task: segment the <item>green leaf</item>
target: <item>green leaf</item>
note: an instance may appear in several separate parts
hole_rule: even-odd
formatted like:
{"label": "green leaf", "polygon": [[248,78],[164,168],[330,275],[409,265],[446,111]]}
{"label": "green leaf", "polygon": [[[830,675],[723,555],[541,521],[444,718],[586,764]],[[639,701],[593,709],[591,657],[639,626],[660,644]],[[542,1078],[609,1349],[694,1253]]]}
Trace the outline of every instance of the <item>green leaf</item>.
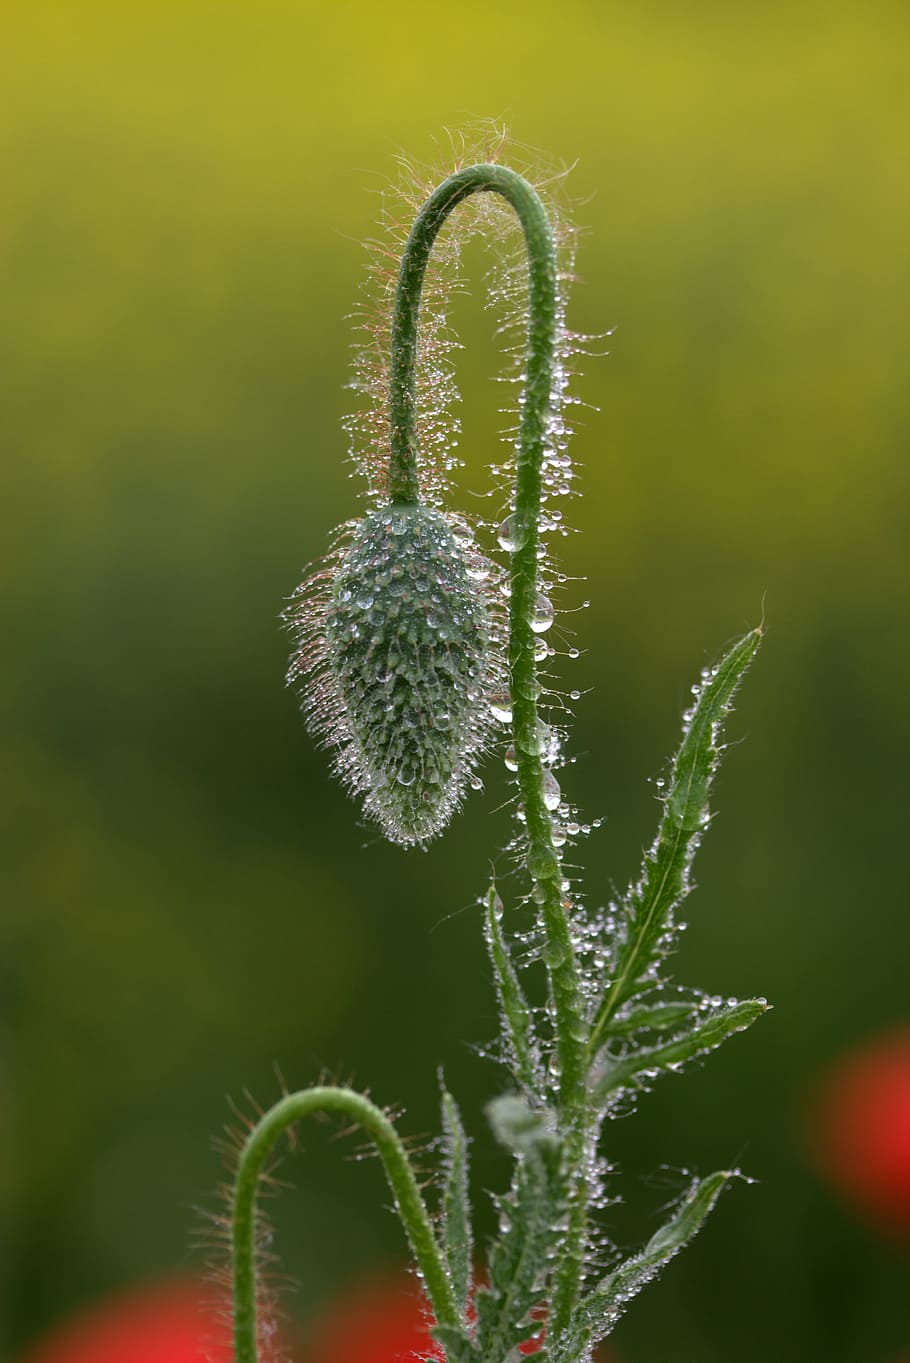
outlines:
{"label": "green leaf", "polygon": [[658,834],[645,859],[642,876],[624,899],[624,921],[610,978],[593,1025],[588,1051],[593,1056],[601,1047],[613,1016],[638,990],[643,979],[652,984],[655,964],[667,955],[673,943],[673,913],[689,891],[690,866],[709,818],[708,793],[722,751],[719,741],[721,723],[729,711],[734,694],[760,644],[762,633],[758,627],[736,643],[716,666],[703,672],[693,708],[685,716],[683,741],[673,763]]}
{"label": "green leaf", "polygon": [[469,1165],[467,1141],[458,1108],[451,1095],[443,1088],[442,1101],[442,1118],[445,1164],[445,1179],[443,1197],[444,1245],[453,1291],[460,1310],[465,1312],[471,1285],[473,1239],[472,1238],[468,1170]]}
{"label": "green leaf", "polygon": [[603,1035],[603,1040],[610,1036],[625,1036],[640,1031],[647,1030],[656,1032],[667,1031],[690,1020],[698,1007],[697,1000],[681,1000],[670,1002],[654,1003],[635,1008],[621,1015],[615,1015],[609,1022]]}
{"label": "green leaf", "polygon": [[609,1334],[627,1304],[700,1229],[726,1185],[738,1175],[738,1171],[720,1171],[694,1183],[674,1214],[656,1233],[641,1252],[632,1257],[606,1277],[584,1297],[575,1311],[566,1332],[551,1346],[551,1363],[574,1363]]}
{"label": "green leaf", "polygon": [[690,1059],[715,1049],[732,1035],[747,1028],[771,1007],[766,1000],[759,998],[726,1005],[679,1036],[658,1045],[634,1050],[623,1056],[603,1058],[599,1068],[595,1067],[592,1095],[598,1105],[630,1086],[641,1075],[651,1079],[661,1072],[674,1071]]}
{"label": "green leaf", "polygon": [[517,1155],[517,1165],[510,1194],[498,1200],[501,1232],[490,1253],[489,1282],[476,1292],[477,1323],[474,1344],[480,1363],[501,1363],[515,1347],[539,1332],[542,1323],[530,1314],[544,1299],[548,1266],[563,1237],[560,1227],[564,1205],[561,1144],[555,1134],[552,1113],[531,1109],[524,1099],[510,1095],[495,1100],[487,1109],[496,1138]]}
{"label": "green leaf", "polygon": [[[445,1355],[446,1363],[479,1363],[471,1340],[467,1338],[461,1328],[437,1324],[432,1327],[430,1332],[433,1339],[442,1345]],[[425,1359],[425,1363],[438,1363],[437,1358]]]}
{"label": "green leaf", "polygon": [[514,1078],[521,1087],[532,1094],[538,1094],[542,1087],[542,1067],[530,1009],[520,983],[503,934],[501,922],[504,907],[495,887],[491,886],[486,897],[485,930],[487,946],[493,968],[495,986],[500,1006],[504,1047]]}

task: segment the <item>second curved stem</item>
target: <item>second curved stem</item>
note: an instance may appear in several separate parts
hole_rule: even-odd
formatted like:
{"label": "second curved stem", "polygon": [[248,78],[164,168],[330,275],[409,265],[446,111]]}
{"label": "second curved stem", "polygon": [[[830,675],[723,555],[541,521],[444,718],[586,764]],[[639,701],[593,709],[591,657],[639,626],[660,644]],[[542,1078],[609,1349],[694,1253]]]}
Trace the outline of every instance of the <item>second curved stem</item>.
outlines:
{"label": "second curved stem", "polygon": [[400,1138],[386,1115],[366,1097],[350,1089],[322,1085],[286,1096],[267,1111],[249,1134],[240,1155],[234,1189],[232,1225],[234,1328],[234,1363],[258,1363],[258,1335],[256,1267],[257,1229],[257,1192],[265,1163],[280,1135],[302,1118],[316,1112],[337,1112],[359,1124],[372,1138],[382,1162],[438,1324],[460,1327],[459,1312],[420,1190]]}

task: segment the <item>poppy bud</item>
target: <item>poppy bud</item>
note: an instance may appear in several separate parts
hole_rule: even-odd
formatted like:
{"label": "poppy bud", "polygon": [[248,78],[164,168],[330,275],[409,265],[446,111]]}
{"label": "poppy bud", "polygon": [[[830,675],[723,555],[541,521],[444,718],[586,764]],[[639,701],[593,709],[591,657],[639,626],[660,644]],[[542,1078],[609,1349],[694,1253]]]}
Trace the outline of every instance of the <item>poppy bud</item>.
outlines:
{"label": "poppy bud", "polygon": [[478,759],[487,744],[493,720],[488,703],[502,665],[493,649],[495,629],[485,581],[490,567],[465,541],[470,532],[423,504],[392,504],[371,512],[354,527],[349,543],[337,552],[330,572],[319,575],[320,590],[313,592],[304,584],[287,614],[298,641],[288,680],[302,680],[303,707],[311,728],[322,741],[335,747],[336,768],[352,792],[364,796],[364,808],[391,841],[404,845],[425,844],[443,828],[458,805]]}

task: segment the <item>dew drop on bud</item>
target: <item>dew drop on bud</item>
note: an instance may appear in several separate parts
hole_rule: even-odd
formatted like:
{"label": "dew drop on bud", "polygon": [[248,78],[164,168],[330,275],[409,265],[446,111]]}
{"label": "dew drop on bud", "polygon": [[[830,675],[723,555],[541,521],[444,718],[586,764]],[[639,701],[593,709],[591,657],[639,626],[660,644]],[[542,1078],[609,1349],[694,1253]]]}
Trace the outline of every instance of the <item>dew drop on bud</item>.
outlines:
{"label": "dew drop on bud", "polygon": [[503,723],[510,723],[512,719],[512,702],[509,693],[496,693],[490,700],[489,704],[491,713],[495,719]]}
{"label": "dew drop on bud", "polygon": [[474,531],[466,519],[456,515],[451,514],[447,517],[452,536],[456,544],[463,547],[472,543],[474,538]]}

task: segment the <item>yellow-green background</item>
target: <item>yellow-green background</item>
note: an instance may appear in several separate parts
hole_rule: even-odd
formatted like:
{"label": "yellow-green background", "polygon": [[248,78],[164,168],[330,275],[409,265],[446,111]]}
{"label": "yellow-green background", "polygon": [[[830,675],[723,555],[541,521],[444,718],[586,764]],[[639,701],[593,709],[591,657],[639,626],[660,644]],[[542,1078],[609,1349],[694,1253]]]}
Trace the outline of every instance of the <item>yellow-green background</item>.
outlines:
{"label": "yellow-green background", "polygon": [[[901,3],[478,4],[68,3],[5,7],[0,62],[0,383],[2,387],[3,905],[0,917],[2,1352],[116,1286],[198,1262],[187,1246],[195,1213],[219,1175],[208,1141],[226,1118],[225,1093],[274,1096],[273,1059],[300,1085],[327,1067],[407,1106],[406,1131],[435,1129],[435,1068],[443,1062],[475,1133],[478,1180],[503,1178],[479,1109],[498,1076],[469,1050],[495,1030],[474,899],[508,830],[498,767],[444,840],[424,856],[369,843],[282,689],[281,600],[356,503],[344,460],[350,329],[368,235],[397,150],[427,159],[441,130],[474,115],[504,118],[517,138],[570,162],[584,235],[569,320],[581,331],[617,326],[610,359],[589,362],[578,390],[591,404],[573,446],[585,476],[565,566],[591,578],[569,685],[595,689],[579,704],[569,791],[607,823],[583,850],[595,899],[629,876],[656,817],[651,777],[673,744],[687,686],[710,653],[767,609],[769,641],[739,706],[717,824],[702,854],[680,974],[715,991],[768,994],[777,1011],[691,1078],[670,1081],[609,1137],[631,1201],[611,1222],[622,1244],[648,1234],[669,1187],[647,1181],[662,1162],[706,1170],[738,1159],[762,1184],[730,1194],[700,1240],[630,1312],[615,1341],[625,1363],[884,1363],[909,1342],[905,1261],[829,1195],[813,1173],[802,1135],[813,1076],[841,1049],[907,1016],[907,578],[908,20]],[[280,1250],[300,1285],[297,1313],[401,1250],[377,1167],[352,1165],[316,1133],[278,1214]],[[456,304],[468,348],[460,360],[469,484],[497,452],[491,325],[476,299]]]}

